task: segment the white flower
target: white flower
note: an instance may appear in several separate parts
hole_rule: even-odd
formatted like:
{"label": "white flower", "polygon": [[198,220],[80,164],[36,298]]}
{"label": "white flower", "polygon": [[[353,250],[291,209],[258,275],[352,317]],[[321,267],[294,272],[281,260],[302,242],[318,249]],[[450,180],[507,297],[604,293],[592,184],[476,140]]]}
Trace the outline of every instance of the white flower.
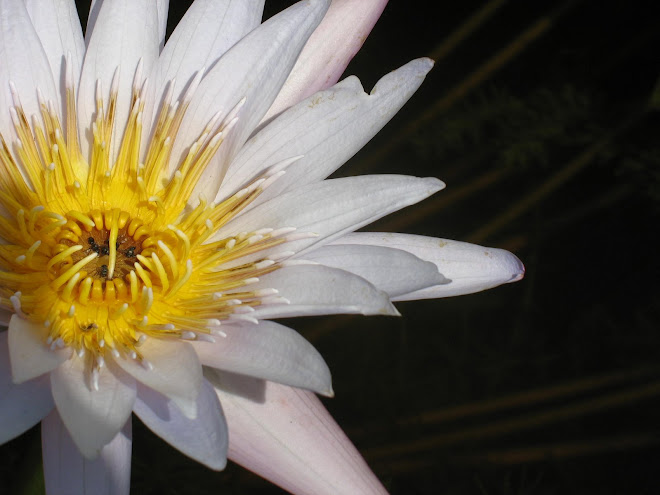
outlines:
{"label": "white flower", "polygon": [[445,186],[438,180],[386,175],[325,180],[380,130],[420,85],[433,62],[417,59],[382,78],[368,95],[354,76],[332,86],[387,2],[336,1],[319,29],[330,1],[302,1],[260,25],[263,1],[197,0],[163,47],[167,2],[160,0],[99,0],[93,3],[84,41],[73,1],[0,0],[0,128],[4,141],[0,156],[0,300],[9,328],[0,335],[0,441],[5,442],[41,421],[46,485],[48,493],[127,493],[130,474],[131,417],[133,412],[158,435],[189,456],[214,469],[223,469],[228,457],[295,493],[381,493],[385,491],[313,393],[332,395],[330,372],[318,352],[294,331],[267,319],[292,316],[345,313],[398,315],[391,301],[450,296],[481,290],[522,278],[523,266],[511,253],[452,241],[400,234],[352,233],[376,219],[428,197]]}

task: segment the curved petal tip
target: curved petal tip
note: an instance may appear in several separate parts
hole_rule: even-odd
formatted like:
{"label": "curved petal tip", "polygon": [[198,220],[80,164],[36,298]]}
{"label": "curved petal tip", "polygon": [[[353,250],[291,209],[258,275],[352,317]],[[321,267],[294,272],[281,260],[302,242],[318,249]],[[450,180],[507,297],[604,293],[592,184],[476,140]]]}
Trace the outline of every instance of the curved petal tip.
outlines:
{"label": "curved petal tip", "polygon": [[511,283],[519,281],[523,279],[525,275],[526,270],[524,265],[520,259],[516,255],[509,253],[512,262],[515,266],[514,270],[512,270],[514,274],[513,274],[511,278],[507,283]]}

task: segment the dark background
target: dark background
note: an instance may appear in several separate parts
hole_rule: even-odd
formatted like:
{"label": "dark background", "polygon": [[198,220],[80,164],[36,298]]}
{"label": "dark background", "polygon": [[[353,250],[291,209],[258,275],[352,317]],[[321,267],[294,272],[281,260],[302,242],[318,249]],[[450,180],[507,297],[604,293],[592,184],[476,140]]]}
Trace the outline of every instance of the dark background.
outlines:
{"label": "dark background", "polygon": [[[660,19],[654,11],[655,2],[581,1],[449,1],[391,0],[382,18],[346,72],[360,77],[367,91],[384,74],[419,56],[432,56],[438,63],[414,98],[373,141],[342,169],[339,174],[396,173],[443,178],[448,187],[429,200],[380,221],[369,229],[419,233],[505,248],[517,254],[528,268],[524,281],[479,294],[458,298],[398,304],[402,318],[340,316],[288,321],[319,348],[333,372],[336,398],[324,402],[392,494],[660,494],[657,470],[660,440],[659,289],[658,231],[660,184],[657,107],[660,96],[652,97],[660,70]],[[278,494],[282,491],[233,464],[219,474],[188,460],[135,421],[134,428],[132,494]],[[38,427],[1,448],[3,486],[12,487],[10,493],[39,493],[40,459]],[[170,9],[170,32],[190,2],[177,2]],[[266,17],[295,2],[267,0]]]}

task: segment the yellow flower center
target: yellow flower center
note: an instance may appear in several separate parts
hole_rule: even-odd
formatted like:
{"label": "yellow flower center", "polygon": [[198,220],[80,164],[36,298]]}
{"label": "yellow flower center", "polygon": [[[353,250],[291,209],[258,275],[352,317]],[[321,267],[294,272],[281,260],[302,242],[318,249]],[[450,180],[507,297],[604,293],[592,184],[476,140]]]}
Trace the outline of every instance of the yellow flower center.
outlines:
{"label": "yellow flower center", "polygon": [[255,306],[276,300],[274,289],[250,290],[249,285],[279,267],[278,260],[259,256],[260,251],[287,242],[292,229],[264,229],[210,242],[211,236],[258,196],[266,185],[279,175],[272,170],[220,204],[210,204],[201,197],[197,206],[191,209],[188,200],[202,174],[236,120],[242,101],[223,122],[210,121],[173,174],[168,169],[170,151],[190,99],[162,105],[143,164],[140,160],[143,100],[140,87],[133,86],[132,107],[117,159],[111,167],[110,147],[117,95],[116,84],[112,84],[106,112],[100,84],[97,93],[96,119],[91,126],[93,141],[90,166],[79,149],[73,84],[67,82],[66,115],[66,139],[52,102],[41,102],[41,120],[33,116],[29,124],[15,90],[12,117],[17,137],[11,149],[3,139],[0,154],[0,236],[7,242],[0,245],[0,305],[31,321],[43,325],[45,338],[52,347],[70,346],[81,355],[89,351],[100,360],[105,352],[140,359],[139,346],[146,337],[200,339],[217,332],[222,321],[231,318],[247,318]]}

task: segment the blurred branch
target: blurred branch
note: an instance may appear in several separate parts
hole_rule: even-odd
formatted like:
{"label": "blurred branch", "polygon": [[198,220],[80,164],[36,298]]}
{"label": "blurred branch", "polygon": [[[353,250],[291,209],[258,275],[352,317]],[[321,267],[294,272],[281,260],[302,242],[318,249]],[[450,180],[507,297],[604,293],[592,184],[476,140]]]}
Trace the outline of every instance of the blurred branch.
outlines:
{"label": "blurred branch", "polygon": [[[624,184],[606,191],[602,194],[581,204],[579,208],[572,209],[569,211],[562,211],[557,214],[545,222],[543,231],[539,233],[541,240],[558,234],[557,232],[587,219],[591,216],[596,214],[600,214],[617,203],[627,198],[636,191],[634,187],[628,184]],[[529,236],[524,234],[517,234],[497,243],[498,247],[514,252],[519,252],[528,247],[529,241]]]}
{"label": "blurred branch", "polygon": [[437,62],[444,58],[455,49],[458,45],[472,34],[493,15],[496,13],[499,8],[505,4],[507,0],[492,0],[474,13],[434,49],[429,56]]}
{"label": "blurred branch", "polygon": [[635,113],[613,130],[605,134],[602,138],[586,149],[557,172],[546,180],[538,187],[526,195],[502,213],[498,215],[485,225],[467,237],[468,242],[477,243],[482,243],[500,229],[520,216],[554,192],[561,186],[580,172],[596,158],[612,141],[620,136],[642,120],[647,114],[645,109]]}
{"label": "blurred branch", "polygon": [[505,47],[490,58],[469,75],[460,83],[452,88],[445,96],[436,101],[429,109],[405,127],[356,166],[355,170],[363,171],[370,168],[384,159],[403,143],[409,140],[411,135],[415,133],[418,129],[434,119],[441,112],[448,108],[495,74],[498,70],[511,61],[530,44],[549,31],[559,17],[576,4],[578,0],[568,0],[548,14],[541,17]]}
{"label": "blurred branch", "polygon": [[[438,424],[496,412],[517,407],[529,406],[558,399],[565,399],[571,396],[625,383],[638,379],[659,374],[660,366],[644,366],[634,369],[615,372],[576,380],[558,385],[527,391],[493,399],[473,402],[453,407],[432,411],[423,412],[397,421],[398,425],[404,427],[410,426]],[[373,433],[385,428],[390,428],[390,425],[379,425],[365,430],[364,426],[351,432],[351,436],[358,436],[362,433]]]}
{"label": "blurred branch", "polygon": [[363,452],[367,459],[372,460],[409,455],[422,451],[444,447],[467,442],[506,435],[540,427],[557,422],[574,419],[578,417],[603,411],[616,407],[630,406],[635,402],[660,396],[660,379],[653,382],[622,391],[614,392],[596,398],[579,401],[573,404],[551,408],[541,412],[529,414],[514,418],[491,422],[487,425],[467,428],[449,433],[436,435],[408,442],[368,449]]}
{"label": "blurred branch", "polygon": [[660,435],[657,431],[648,433],[642,434],[621,435],[581,442],[573,442],[557,443],[524,448],[494,450],[481,454],[466,456],[459,456],[456,460],[462,463],[483,463],[511,465],[552,460],[563,460],[582,456],[615,452],[625,450],[643,448],[660,443]]}

